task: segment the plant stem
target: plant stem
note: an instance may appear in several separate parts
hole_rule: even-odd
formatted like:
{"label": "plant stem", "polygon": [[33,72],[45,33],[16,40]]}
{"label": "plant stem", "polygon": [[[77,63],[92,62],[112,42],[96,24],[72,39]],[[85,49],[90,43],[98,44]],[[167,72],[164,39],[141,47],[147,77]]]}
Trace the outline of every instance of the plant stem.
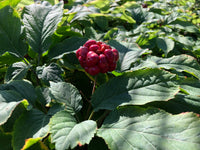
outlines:
{"label": "plant stem", "polygon": [[[91,109],[92,107],[90,102],[87,110],[87,115],[85,115],[90,117],[87,119],[90,120],[91,120],[92,116],[94,115],[94,111],[92,111],[92,113],[90,115],[91,116],[89,116],[89,114]],[[94,83],[93,83],[92,96],[94,94],[96,85],[96,81],[97,77],[95,75]]]}
{"label": "plant stem", "polygon": [[106,110],[103,114],[102,117],[101,115],[97,121],[97,123],[98,129],[102,124],[103,122],[106,117],[110,112],[110,110]]}

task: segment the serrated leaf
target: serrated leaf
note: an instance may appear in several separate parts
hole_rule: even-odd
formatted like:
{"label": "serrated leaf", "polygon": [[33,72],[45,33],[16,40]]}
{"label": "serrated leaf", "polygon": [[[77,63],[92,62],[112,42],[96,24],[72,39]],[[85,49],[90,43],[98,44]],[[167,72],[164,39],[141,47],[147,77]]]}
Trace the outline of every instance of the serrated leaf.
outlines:
{"label": "serrated leaf", "polygon": [[87,38],[77,37],[70,37],[72,38],[68,38],[52,47],[49,51],[48,56],[51,59],[57,59],[62,58],[63,55],[67,53],[70,53],[76,50],[81,46],[88,40]]}
{"label": "serrated leaf", "polygon": [[13,63],[12,65],[8,67],[5,78],[6,83],[7,82],[11,80],[21,80],[25,77],[28,70],[29,70],[30,66],[29,66],[22,62],[16,62],[18,63]]}
{"label": "serrated leaf", "polygon": [[48,50],[51,43],[51,37],[56,29],[57,27],[57,25],[61,20],[63,12],[63,3],[61,2],[53,6],[51,5],[46,1],[45,1],[41,3],[42,4],[37,3],[27,6],[24,7],[22,18],[23,18],[23,22],[26,30],[27,39],[32,49],[36,52],[41,55],[43,53]]}
{"label": "serrated leaf", "polygon": [[63,82],[53,83],[55,82],[50,82],[50,89],[49,87],[51,94],[52,98],[61,103],[64,103],[69,111],[73,113],[75,113],[81,110],[82,106],[82,98],[79,92],[76,88],[76,87],[69,83]]}
{"label": "serrated leaf", "polygon": [[173,50],[175,43],[173,40],[166,37],[159,37],[161,38],[157,38],[156,42],[159,49],[163,50],[166,56],[167,56],[168,53],[172,50]]}
{"label": "serrated leaf", "polygon": [[1,100],[0,105],[0,125],[4,124],[6,121],[7,123],[7,121],[11,116],[13,112],[20,103],[22,103],[22,101],[5,102],[2,102]]}
{"label": "serrated leaf", "polygon": [[0,41],[4,41],[0,43],[0,55],[5,54],[3,53],[7,52],[11,53],[20,58],[23,58],[27,51],[27,47],[22,37],[22,25],[19,17],[17,12],[12,8],[9,6],[3,7],[5,8],[0,9],[0,20],[4,20],[0,22]]}
{"label": "serrated leaf", "polygon": [[100,109],[105,109],[112,110],[116,108],[117,106],[122,105],[141,105],[154,101],[166,101],[173,98],[179,90],[179,86],[172,80],[175,80],[175,75],[170,73],[163,70],[153,69],[148,69],[144,70],[140,70],[132,72],[129,72],[125,73],[121,76],[116,77],[110,80],[106,83],[96,89],[95,93],[93,94],[91,102],[94,109],[94,111],[98,111]]}
{"label": "serrated leaf", "polygon": [[200,66],[197,61],[196,61],[194,57],[188,55],[184,55],[185,54],[181,55],[175,56],[168,58],[162,58],[154,56],[149,57],[149,58],[141,63],[141,64],[134,68],[131,69],[134,70],[145,68],[160,68],[171,69],[175,69],[176,71],[183,72],[183,71],[188,73],[200,79]]}
{"label": "serrated leaf", "polygon": [[192,113],[185,113],[177,115],[172,115],[160,110],[153,108],[144,109],[137,107],[133,107],[125,107],[110,113],[104,122],[101,128],[98,130],[97,135],[103,138],[107,143],[109,148],[113,150],[120,150],[124,149],[128,150],[139,149],[148,150],[163,149],[177,149],[186,150],[190,149],[194,150],[198,150],[200,146],[200,141],[199,136],[200,132],[199,127],[200,129],[200,121],[196,114]]}
{"label": "serrated leaf", "polygon": [[52,63],[47,66],[46,65],[42,66],[38,66],[36,69],[36,73],[39,79],[40,79],[47,85],[49,85],[50,80],[51,81],[55,82],[59,82],[63,81],[61,74],[63,74],[63,71],[61,67],[59,67],[56,63]]}
{"label": "serrated leaf", "polygon": [[132,43],[120,42],[112,40],[108,42],[108,44],[117,49],[119,53],[119,58],[117,70],[122,71],[128,70],[131,66],[131,64],[136,62],[142,54],[149,52],[147,49],[139,49],[137,46],[136,48],[134,43]]}
{"label": "serrated leaf", "polygon": [[29,138],[35,138],[44,137],[48,134],[49,130],[49,125],[48,125],[50,118],[58,111],[56,108],[56,112],[54,107],[51,107],[47,114],[45,114],[42,112],[36,109],[33,109],[28,112],[24,113],[16,122],[14,126],[13,139],[13,149],[16,150],[20,150],[23,146],[25,144],[25,140]]}
{"label": "serrated leaf", "polygon": [[12,139],[12,135],[11,134],[7,134],[0,131],[0,141],[1,149],[4,150],[12,150],[11,139]]}
{"label": "serrated leaf", "polygon": [[96,132],[96,130],[97,126],[95,121],[89,120],[84,121],[79,123],[77,123],[76,119],[70,113],[66,111],[60,111],[51,118],[50,125],[50,131],[52,134],[52,142],[55,142],[56,149],[63,150],[70,148],[74,149],[77,145],[81,146],[85,144],[89,144],[90,141]]}

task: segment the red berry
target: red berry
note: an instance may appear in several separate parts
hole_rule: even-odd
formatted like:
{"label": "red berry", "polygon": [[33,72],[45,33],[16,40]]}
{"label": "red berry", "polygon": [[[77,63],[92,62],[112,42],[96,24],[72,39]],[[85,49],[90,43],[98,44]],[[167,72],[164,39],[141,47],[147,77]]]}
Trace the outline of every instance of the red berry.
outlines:
{"label": "red berry", "polygon": [[97,45],[102,46],[100,45],[104,43],[100,41],[99,41],[98,40]]}
{"label": "red berry", "polygon": [[94,40],[88,40],[84,45],[84,46],[89,48],[92,44],[96,44],[96,41]]}
{"label": "red berry", "polygon": [[101,74],[102,73],[106,73],[107,72],[109,67],[108,62],[105,55],[104,54],[100,54],[99,57],[99,61],[98,65],[100,69]]}
{"label": "red berry", "polygon": [[91,51],[89,51],[87,55],[86,62],[88,67],[93,66],[95,66],[99,61],[99,57],[95,52]]}
{"label": "red berry", "polygon": [[76,57],[78,58],[80,55],[80,47],[76,52]]}
{"label": "red berry", "polygon": [[100,46],[96,44],[94,44],[89,47],[89,51],[93,51],[96,52],[99,48],[100,50]]}
{"label": "red berry", "polygon": [[81,57],[86,58],[87,54],[89,51],[89,49],[88,48],[83,46],[84,47],[79,48],[80,50],[80,56],[83,56]]}
{"label": "red berry", "polygon": [[114,55],[111,49],[106,49],[104,52],[104,54],[106,57],[109,63],[113,63],[115,58],[114,59]]}
{"label": "red berry", "polygon": [[116,62],[111,63],[109,64],[109,68],[108,71],[112,71],[115,70],[117,65]]}
{"label": "red berry", "polygon": [[112,51],[114,55],[114,61],[118,61],[119,57],[119,54],[117,50],[116,49],[112,49]]}
{"label": "red berry", "polygon": [[101,72],[100,71],[100,70],[98,66],[96,66],[98,65],[94,66],[88,68],[88,73],[91,75],[96,75]]}
{"label": "red berry", "polygon": [[101,49],[100,49],[103,53],[105,50],[106,49],[110,49],[112,48],[108,45],[104,43],[102,44],[101,45]]}
{"label": "red berry", "polygon": [[80,64],[83,68],[86,66],[86,62],[85,58],[84,58],[81,56],[80,55],[78,59]]}

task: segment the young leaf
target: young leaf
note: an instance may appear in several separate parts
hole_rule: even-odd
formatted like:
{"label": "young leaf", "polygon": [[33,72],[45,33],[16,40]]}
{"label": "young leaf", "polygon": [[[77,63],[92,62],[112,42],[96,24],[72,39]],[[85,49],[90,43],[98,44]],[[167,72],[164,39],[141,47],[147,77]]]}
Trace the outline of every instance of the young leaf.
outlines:
{"label": "young leaf", "polygon": [[162,37],[158,38],[157,38],[156,42],[159,49],[163,50],[166,56],[167,56],[168,53],[172,50],[173,50],[175,43],[173,40],[166,37],[162,38]]}
{"label": "young leaf", "polygon": [[52,134],[52,142],[55,142],[56,148],[56,149],[63,150],[70,148],[72,149],[79,145],[80,146],[84,145],[85,144],[89,144],[90,141],[96,132],[96,130],[97,126],[95,121],[89,120],[84,121],[80,123],[77,123],[76,119],[70,113],[66,111],[60,111],[53,116],[50,121],[50,131]]}
{"label": "young leaf", "polygon": [[141,105],[154,101],[167,101],[173,98],[177,94],[179,90],[179,86],[174,82],[173,81],[176,77],[175,75],[170,73],[163,70],[153,69],[148,69],[144,70],[140,70],[133,72],[129,72],[125,73],[121,76],[116,77],[110,80],[109,81],[98,88],[96,90],[92,98],[91,102],[94,108],[94,111],[98,111],[100,109],[105,109],[112,110],[116,108],[117,106],[122,105]]}
{"label": "young leaf", "polygon": [[28,70],[29,70],[30,66],[27,66],[25,63],[21,62],[16,62],[18,63],[13,63],[12,65],[8,67],[5,78],[6,83],[7,82],[11,80],[21,80],[25,77]]}
{"label": "young leaf", "polygon": [[22,25],[19,17],[16,11],[14,11],[14,9],[9,6],[3,7],[5,8],[0,9],[0,20],[2,20],[0,26],[0,41],[4,41],[0,43],[0,55],[5,54],[3,53],[7,52],[11,53],[20,58],[24,58],[23,57],[27,52],[27,47],[25,43],[22,38]]}
{"label": "young leaf", "polygon": [[52,98],[61,103],[64,103],[69,111],[73,113],[79,112],[81,110],[82,106],[82,98],[79,92],[76,88],[76,87],[69,83],[63,82],[53,83],[55,82],[50,82],[50,90]]}
{"label": "young leaf", "polygon": [[172,115],[160,110],[153,108],[144,109],[142,108],[130,106],[131,107],[125,107],[110,113],[104,122],[101,128],[98,130],[97,135],[103,138],[107,143],[109,148],[113,150],[122,150],[122,149],[126,150],[141,149],[145,150],[166,149],[176,149],[187,150],[189,149],[194,150],[198,150],[200,146],[200,141],[199,137],[200,131],[200,121],[196,114],[192,113],[185,113],[177,115]]}
{"label": "young leaf", "polygon": [[57,25],[61,20],[63,13],[63,3],[61,2],[53,6],[52,6],[46,1],[39,4],[36,3],[28,6],[25,6],[24,11],[22,16],[24,25],[26,30],[27,38],[28,41],[32,49],[36,52],[41,55],[44,52],[48,50],[51,43],[51,37],[54,32],[56,29]]}
{"label": "young leaf", "polygon": [[142,54],[149,52],[147,49],[140,49],[133,44],[132,43],[120,42],[112,40],[107,43],[112,46],[118,50],[119,52],[119,68],[116,69],[120,69],[118,70],[123,71],[128,70],[131,66],[131,64],[136,62]]}
{"label": "young leaf", "polygon": [[182,55],[175,56],[168,58],[162,58],[154,56],[149,57],[146,61],[144,61],[139,65],[132,69],[133,70],[135,70],[145,68],[160,68],[171,69],[175,69],[176,71],[183,72],[183,71],[189,73],[194,76],[200,79],[200,66],[197,61],[196,61],[194,57],[187,55],[182,54]]}
{"label": "young leaf", "polygon": [[49,81],[58,82],[64,81],[63,80],[61,74],[63,74],[63,71],[61,67],[60,67],[55,63],[51,63],[50,65],[46,66],[47,65],[42,66],[38,66],[36,69],[36,73],[39,79],[43,79],[41,80],[47,85],[49,85]]}

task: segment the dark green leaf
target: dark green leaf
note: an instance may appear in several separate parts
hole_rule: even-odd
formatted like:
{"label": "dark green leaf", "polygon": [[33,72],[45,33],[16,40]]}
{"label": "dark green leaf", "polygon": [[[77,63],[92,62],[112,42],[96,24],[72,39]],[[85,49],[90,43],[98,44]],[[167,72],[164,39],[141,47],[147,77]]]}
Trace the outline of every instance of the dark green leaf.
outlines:
{"label": "dark green leaf", "polygon": [[12,150],[12,144],[11,143],[12,135],[7,133],[4,133],[0,131],[0,141],[1,149],[4,150]]}
{"label": "dark green leaf", "polygon": [[94,108],[94,111],[98,111],[100,109],[105,109],[112,110],[116,108],[117,106],[122,105],[141,105],[154,101],[167,101],[173,98],[177,94],[179,90],[179,86],[174,82],[172,81],[176,79],[175,75],[170,73],[163,70],[153,69],[147,69],[145,70],[140,70],[132,72],[129,72],[125,73],[121,76],[116,77],[110,80],[109,81],[98,88],[96,90],[93,96],[92,95],[92,100],[91,102]]}
{"label": "dark green leaf", "polygon": [[61,2],[53,6],[52,6],[46,1],[45,1],[40,4],[36,3],[28,6],[25,6],[22,18],[23,18],[23,22],[26,30],[27,38],[28,41],[30,45],[33,50],[41,55],[44,52],[48,50],[51,43],[51,37],[57,27],[57,25],[61,20],[63,12],[63,3]]}
{"label": "dark green leaf", "polygon": [[163,38],[159,37],[161,38],[157,38],[157,40],[156,40],[158,48],[164,51],[165,55],[167,56],[168,53],[172,50],[173,50],[175,43],[173,40],[166,37]]}

